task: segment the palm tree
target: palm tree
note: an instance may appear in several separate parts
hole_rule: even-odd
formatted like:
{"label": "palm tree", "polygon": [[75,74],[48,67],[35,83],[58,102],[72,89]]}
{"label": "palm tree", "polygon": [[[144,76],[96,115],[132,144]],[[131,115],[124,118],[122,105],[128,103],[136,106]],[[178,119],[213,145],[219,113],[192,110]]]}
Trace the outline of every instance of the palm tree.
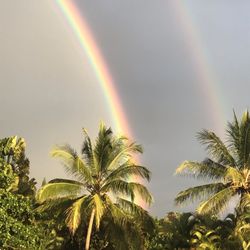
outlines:
{"label": "palm tree", "polygon": [[225,143],[214,133],[207,130],[204,130],[198,133],[198,140],[204,145],[205,145],[210,157],[201,162],[185,161],[177,168],[176,173],[181,174],[188,175],[198,179],[203,179],[210,180],[211,183],[186,189],[178,194],[175,200],[176,204],[180,204],[188,200],[194,201],[198,199],[203,201],[197,206],[197,212],[201,214],[212,213],[216,214],[222,211],[228,204],[232,197],[239,196],[239,201],[238,206],[240,206],[245,197],[249,195],[250,191],[250,123],[249,112],[245,111],[240,121],[238,120],[235,114],[233,122],[228,124],[226,132],[227,134],[227,140]]}
{"label": "palm tree", "polygon": [[129,218],[128,212],[140,215],[145,211],[138,205],[134,203],[135,196],[139,195],[145,203],[150,204],[152,201],[152,197],[148,190],[143,184],[136,181],[130,181],[132,176],[139,177],[142,179],[150,180],[150,172],[146,167],[140,166],[133,162],[133,155],[137,153],[142,153],[142,149],[140,145],[129,141],[125,136],[114,136],[111,129],[106,127],[101,123],[97,139],[93,146],[87,131],[83,129],[84,139],[80,157],[70,145],[56,146],[52,151],[52,156],[60,158],[62,161],[67,173],[74,177],[74,180],[62,179],[55,179],[42,186],[37,195],[37,199],[40,203],[44,203],[44,208],[51,208],[57,206],[66,206],[66,223],[70,231],[74,234],[81,222],[88,220],[88,226],[85,244],[85,249],[89,249],[92,230],[94,222],[97,230],[99,229],[101,220],[104,214],[109,214],[115,222],[122,224]]}

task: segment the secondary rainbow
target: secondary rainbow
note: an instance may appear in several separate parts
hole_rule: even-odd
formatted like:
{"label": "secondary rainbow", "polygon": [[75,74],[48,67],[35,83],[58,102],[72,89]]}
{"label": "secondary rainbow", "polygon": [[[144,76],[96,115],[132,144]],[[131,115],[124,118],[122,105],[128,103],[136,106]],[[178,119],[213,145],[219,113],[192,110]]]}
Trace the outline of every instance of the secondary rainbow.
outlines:
{"label": "secondary rainbow", "polygon": [[217,131],[215,132],[223,136],[224,134],[224,124],[226,124],[226,120],[225,115],[226,107],[222,106],[225,101],[223,101],[223,96],[220,90],[219,85],[219,81],[211,64],[209,61],[209,58],[207,50],[201,38],[201,35],[199,31],[191,13],[191,9],[187,2],[188,1],[171,0],[169,2],[174,12],[180,27],[184,35],[185,43],[190,54],[190,61],[193,65],[196,76],[199,83],[198,87],[201,95],[206,103],[207,108],[206,112],[212,119]]}
{"label": "secondary rainbow", "polygon": [[116,132],[120,134],[124,134],[130,138],[132,138],[132,133],[126,117],[119,97],[115,88],[115,86],[102,55],[98,48],[91,32],[83,16],[82,17],[77,8],[71,0],[56,0],[57,4],[66,18],[71,28],[73,29],[74,33],[77,37],[82,48],[86,54],[91,64],[97,78],[104,92],[105,97],[109,107],[114,124],[114,128]]}

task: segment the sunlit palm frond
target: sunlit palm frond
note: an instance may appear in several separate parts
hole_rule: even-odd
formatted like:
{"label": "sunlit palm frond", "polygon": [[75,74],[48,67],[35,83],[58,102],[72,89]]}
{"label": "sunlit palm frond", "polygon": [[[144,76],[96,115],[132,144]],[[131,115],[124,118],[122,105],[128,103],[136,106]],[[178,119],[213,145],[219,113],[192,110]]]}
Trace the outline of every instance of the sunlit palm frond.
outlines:
{"label": "sunlit palm frond", "polygon": [[215,162],[210,159],[207,159],[200,163],[198,162],[189,161],[185,161],[177,168],[175,173],[179,175],[185,175],[194,177],[199,179],[200,178],[217,179],[222,179],[224,176],[227,169],[226,167],[220,164]]}
{"label": "sunlit palm frond", "polygon": [[134,216],[136,216],[140,218],[144,216],[148,216],[148,212],[144,210],[141,206],[136,204],[133,202],[126,199],[121,198],[117,198],[117,203],[122,210],[126,211],[130,214]]}
{"label": "sunlit palm frond", "polygon": [[95,211],[95,217],[96,227],[98,230],[100,226],[100,222],[105,210],[105,205],[103,201],[99,195],[98,194],[94,194],[92,198],[93,204]]}
{"label": "sunlit palm frond", "polygon": [[246,212],[247,210],[247,213],[244,214],[247,214],[249,216],[250,214],[248,213],[250,210],[250,193],[244,193],[242,196],[242,197],[237,209],[238,209],[241,214],[245,211]]}
{"label": "sunlit palm frond", "polygon": [[214,133],[207,130],[202,130],[202,131],[198,133],[197,137],[200,142],[205,145],[206,145],[206,148],[211,156],[219,163],[234,166],[236,165],[235,161],[233,157],[225,145],[218,136]]}
{"label": "sunlit palm frond", "polygon": [[64,179],[57,179],[51,181],[45,185],[41,187],[36,196],[38,202],[41,203],[47,200],[54,199],[56,199],[66,197],[73,197],[80,193],[81,192],[83,188],[82,184],[76,181]]}
{"label": "sunlit palm frond", "polygon": [[66,221],[65,221],[70,231],[74,234],[79,225],[81,221],[81,216],[82,216],[81,212],[83,203],[89,198],[86,194],[85,196],[83,196],[74,201],[74,202],[66,211],[66,216],[67,214]]}
{"label": "sunlit palm frond", "polygon": [[197,211],[200,214],[214,213],[215,214],[219,212],[224,210],[228,204],[229,200],[235,195],[236,195],[236,190],[231,187],[227,187],[217,192],[213,195],[207,200],[203,202],[198,206]]}
{"label": "sunlit palm frond", "polygon": [[120,195],[124,195],[129,196],[133,201],[135,197],[135,195],[134,191],[127,181],[123,180],[111,180],[113,181],[109,182],[102,186],[102,192],[107,193],[112,193]]}
{"label": "sunlit palm frond", "polygon": [[114,140],[113,141],[113,148],[114,150],[110,153],[110,157],[108,162],[107,165],[107,169],[110,170],[116,169],[118,167],[126,162],[130,159],[131,159],[132,154],[141,153],[143,152],[141,145],[134,143],[127,144],[128,140],[128,139],[123,137],[122,138],[118,138]]}
{"label": "sunlit palm frond", "polygon": [[237,169],[232,167],[228,167],[224,178],[225,179],[225,183],[226,182],[232,183],[230,184],[235,187],[235,188],[244,185],[245,180],[244,176],[241,171],[240,171]]}
{"label": "sunlit palm frond", "polygon": [[107,127],[103,124],[105,123],[100,123],[98,136],[97,137],[95,142],[95,146],[93,150],[96,164],[96,171],[98,172],[103,171],[101,170],[105,168],[109,159],[109,155],[112,149],[112,132],[111,128],[105,128]]}
{"label": "sunlit palm frond", "polygon": [[81,181],[90,182],[92,181],[92,176],[89,168],[77,154],[76,152],[71,146],[67,145],[64,145],[60,146],[56,146],[52,149],[51,153],[52,157],[56,157],[61,159],[65,168],[66,172]]}
{"label": "sunlit palm frond", "polygon": [[78,199],[77,197],[72,195],[71,197],[65,197],[56,199],[52,199],[46,200],[35,209],[35,210],[39,212],[50,211],[56,211],[53,213],[57,214],[61,214],[65,213],[66,210]]}
{"label": "sunlit palm frond", "polygon": [[56,145],[51,151],[51,155],[52,157],[56,157],[61,158],[62,162],[67,164],[70,165],[73,160],[77,157],[78,157],[77,153],[70,145],[66,144],[62,145]]}
{"label": "sunlit palm frond", "polygon": [[109,196],[105,195],[104,197],[106,206],[106,212],[109,217],[113,220],[115,224],[119,224],[120,226],[124,226],[128,221],[130,218],[128,214],[115,203],[111,200]]}
{"label": "sunlit palm frond", "polygon": [[129,182],[122,180],[115,180],[105,184],[102,188],[102,190],[105,192],[111,192],[115,194],[121,195],[125,195],[129,197],[133,201],[135,197],[135,195],[137,195],[144,201],[148,204],[151,204],[153,200],[153,199],[150,193],[146,187],[142,184],[135,182]]}
{"label": "sunlit palm frond", "polygon": [[180,192],[175,199],[176,206],[177,205],[181,204],[189,200],[193,201],[191,202],[198,200],[202,200],[206,198],[210,195],[218,192],[221,190],[225,189],[226,186],[222,183],[211,183],[213,184],[208,184],[194,187],[186,189],[186,190]]}
{"label": "sunlit palm frond", "polygon": [[139,198],[143,200],[146,204],[151,205],[153,201],[153,197],[152,196],[145,185],[141,184],[137,182],[130,182],[129,185],[134,191],[136,195],[138,195]]}
{"label": "sunlit palm frond", "polygon": [[132,176],[137,176],[147,180],[148,181],[150,181],[150,177],[151,173],[150,172],[146,167],[132,164],[132,166],[129,161],[128,161],[118,168],[112,171],[105,179],[105,183],[111,182],[112,181],[116,179],[126,179]]}

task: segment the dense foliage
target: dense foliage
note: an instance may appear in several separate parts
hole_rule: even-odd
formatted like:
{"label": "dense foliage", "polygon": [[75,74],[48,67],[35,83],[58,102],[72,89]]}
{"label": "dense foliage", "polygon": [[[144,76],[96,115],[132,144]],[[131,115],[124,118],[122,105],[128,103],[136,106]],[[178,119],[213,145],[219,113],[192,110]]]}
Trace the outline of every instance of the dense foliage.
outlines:
{"label": "dense foliage", "polygon": [[35,183],[36,185],[34,178],[30,179],[29,176],[29,161],[25,154],[25,149],[26,145],[24,140],[23,138],[19,138],[16,136],[12,137],[6,138],[0,140],[0,164],[4,165],[8,165],[16,176],[18,180],[16,190],[15,188],[15,193],[22,194],[26,196],[33,196],[35,193]]}
{"label": "dense foliage", "polygon": [[[133,159],[134,155],[142,152],[141,146],[130,141],[125,137],[116,137],[110,129],[101,124],[97,138],[93,143],[84,129],[83,134],[83,145],[80,155],[69,145],[56,146],[52,152],[52,156],[60,158],[67,172],[73,179],[63,179],[57,178],[48,182],[44,180],[40,189],[36,193],[35,180],[29,177],[30,164],[25,152],[25,142],[23,138],[13,137],[5,138],[0,140],[0,249],[24,249],[37,250],[53,249],[76,250],[80,249],[103,250],[189,250],[250,250],[250,117],[247,110],[239,121],[235,114],[233,123],[228,123],[226,144],[212,132],[204,130],[198,134],[198,138],[207,148],[210,157],[201,162],[186,161],[177,168],[177,173],[188,175],[199,179],[210,180],[209,184],[189,188],[179,193],[175,200],[177,204],[198,199],[202,201],[195,212],[186,213],[170,212],[163,218],[152,218],[143,208],[136,204],[135,199],[136,195],[150,205],[152,197],[147,188],[141,182],[131,181],[132,177],[137,176],[143,179],[150,180],[150,173],[147,168],[136,164]],[[221,216],[220,214],[231,199],[237,195],[239,201],[232,214]]]}

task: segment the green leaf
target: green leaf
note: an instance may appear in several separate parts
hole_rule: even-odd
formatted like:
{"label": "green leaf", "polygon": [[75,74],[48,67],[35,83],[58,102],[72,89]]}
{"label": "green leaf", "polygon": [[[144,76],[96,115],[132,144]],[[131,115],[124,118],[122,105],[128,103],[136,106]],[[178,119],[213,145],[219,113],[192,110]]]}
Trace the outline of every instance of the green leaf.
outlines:
{"label": "green leaf", "polygon": [[190,188],[180,192],[175,199],[175,203],[178,205],[183,203],[190,199],[192,201],[199,200],[203,200],[210,196],[210,195],[218,192],[226,187],[223,183],[210,183],[212,184],[207,184]]}
{"label": "green leaf", "polygon": [[40,203],[44,202],[45,200],[62,198],[65,197],[70,197],[75,196],[80,193],[81,193],[83,187],[82,184],[76,181],[69,180],[63,179],[56,179],[41,187],[37,194],[37,201]]}
{"label": "green leaf", "polygon": [[78,199],[68,208],[66,212],[67,216],[66,219],[66,223],[72,233],[74,234],[79,225],[81,221],[82,213],[81,215],[81,210],[83,203],[87,200],[88,196],[85,195]]}
{"label": "green leaf", "polygon": [[236,190],[231,187],[227,187],[218,192],[213,195],[207,200],[201,203],[197,209],[197,212],[200,214],[215,213],[215,214],[219,212],[224,210],[228,204],[229,200],[235,195],[236,195]]}

